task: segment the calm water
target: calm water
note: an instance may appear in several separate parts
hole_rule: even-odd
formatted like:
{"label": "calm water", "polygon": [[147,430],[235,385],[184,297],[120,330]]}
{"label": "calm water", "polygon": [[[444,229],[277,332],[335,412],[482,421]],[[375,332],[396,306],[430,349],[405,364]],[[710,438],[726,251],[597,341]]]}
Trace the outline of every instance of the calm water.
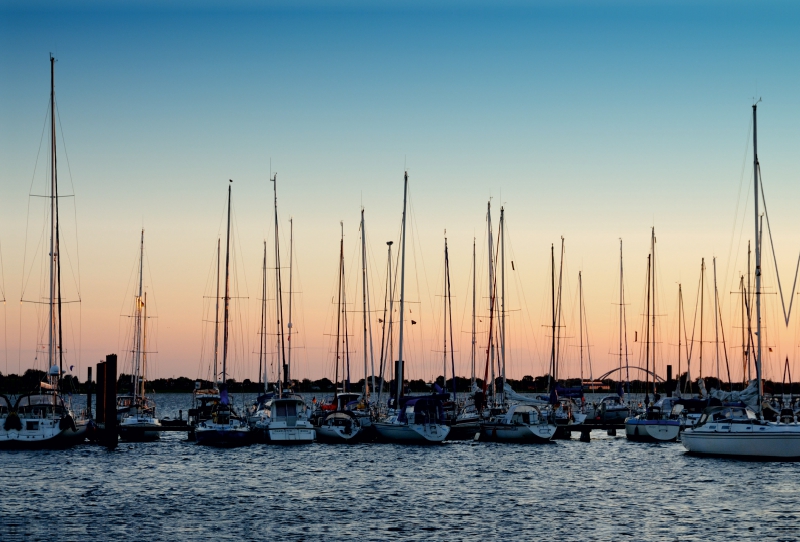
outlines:
{"label": "calm water", "polygon": [[[643,445],[594,431],[592,442],[562,441],[543,446],[464,443],[450,443],[434,447],[369,444],[349,446],[312,445],[292,448],[261,445],[229,450],[210,449],[185,441],[182,433],[166,433],[158,443],[121,444],[114,453],[90,444],[63,451],[16,451],[0,453],[0,540],[255,540],[352,539],[361,540],[493,540],[796,540],[800,539],[800,493],[797,488],[800,463],[757,463],[688,457],[679,443]],[[156,397],[163,415],[173,416],[189,407],[189,395],[162,395]]]}

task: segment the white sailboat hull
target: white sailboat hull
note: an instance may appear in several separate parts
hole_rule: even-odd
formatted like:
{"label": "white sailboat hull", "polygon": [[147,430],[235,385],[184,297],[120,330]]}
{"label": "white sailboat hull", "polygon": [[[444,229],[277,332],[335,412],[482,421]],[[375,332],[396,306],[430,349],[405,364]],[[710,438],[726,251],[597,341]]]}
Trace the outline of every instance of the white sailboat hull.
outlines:
{"label": "white sailboat hull", "polygon": [[557,430],[557,426],[552,424],[536,424],[532,425],[518,424],[497,424],[490,423],[481,425],[481,439],[490,441],[528,443],[543,443],[551,441]]}
{"label": "white sailboat hull", "polygon": [[391,442],[407,444],[413,444],[440,443],[445,440],[450,431],[450,427],[443,424],[407,424],[397,423],[377,422],[373,424],[380,437]]}
{"label": "white sailboat hull", "polygon": [[680,422],[676,420],[639,420],[636,418],[630,418],[625,422],[626,436],[629,440],[665,442],[674,441],[678,438],[681,428]]}
{"label": "white sailboat hull", "polygon": [[59,448],[71,446],[83,442],[87,436],[88,426],[88,420],[76,420],[74,427],[61,428],[61,420],[57,418],[22,418],[22,429],[5,430],[0,423],[0,448],[5,449],[23,448],[28,449]]}
{"label": "white sailboat hull", "polygon": [[122,440],[131,441],[148,441],[160,439],[160,430],[161,425],[158,419],[151,417],[140,417],[124,417],[119,426],[119,432]]}
{"label": "white sailboat hull", "polygon": [[360,439],[361,428],[357,426],[349,429],[347,427],[339,426],[322,425],[322,426],[316,428],[317,436],[318,440],[326,442],[354,442]]}
{"label": "white sailboat hull", "polygon": [[795,423],[785,424],[771,423],[733,424],[717,423],[683,431],[681,438],[683,445],[689,452],[704,455],[731,456],[771,459],[800,459],[800,424]]}
{"label": "white sailboat hull", "polygon": [[309,444],[314,442],[316,438],[316,433],[313,427],[292,427],[274,428],[270,427],[267,431],[269,442],[279,444]]}

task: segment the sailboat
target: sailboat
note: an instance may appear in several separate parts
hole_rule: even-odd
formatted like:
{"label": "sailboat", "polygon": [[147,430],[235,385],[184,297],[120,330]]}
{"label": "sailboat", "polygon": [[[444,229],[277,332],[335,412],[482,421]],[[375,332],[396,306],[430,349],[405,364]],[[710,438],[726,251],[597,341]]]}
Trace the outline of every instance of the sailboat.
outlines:
{"label": "sailboat", "polygon": [[[505,361],[506,332],[505,323],[505,276],[504,253],[504,210],[501,206],[499,234],[500,239],[499,248],[501,294],[499,311],[500,315],[500,369],[502,384],[502,394],[493,394],[493,406],[490,410],[491,416],[480,423],[480,440],[525,443],[545,443],[550,441],[555,434],[557,428],[549,419],[548,413],[543,411],[537,406],[538,400],[532,400],[516,395],[506,382]],[[492,261],[492,247],[490,242],[489,252],[490,264],[489,274],[490,280],[490,315],[489,348],[487,348],[487,367],[485,371],[485,381],[488,376],[488,363],[493,364],[492,356],[493,350],[493,326],[496,303],[496,277]],[[508,398],[514,398],[518,404],[508,405]],[[490,206],[488,216],[491,225]],[[486,383],[484,383],[484,394],[486,389]],[[489,237],[491,240],[491,228]]]}
{"label": "sailboat", "polygon": [[[349,350],[346,307],[345,279],[344,275],[345,269],[343,246],[344,238],[343,225],[341,225],[340,255],[338,269],[338,292],[335,359],[334,395],[331,402],[322,404],[320,408],[319,424],[316,429],[318,439],[322,442],[336,443],[343,442],[353,443],[358,441],[362,435],[362,427],[360,419],[353,411],[352,406],[359,402],[359,393],[349,393]],[[338,390],[340,359],[342,367],[342,390]]]}
{"label": "sailboat", "polygon": [[222,378],[219,387],[219,401],[213,401],[210,411],[211,418],[199,422],[195,429],[195,437],[198,444],[222,447],[230,447],[243,445],[251,443],[251,436],[250,427],[236,412],[231,403],[227,388],[227,364],[229,331],[230,277],[231,197],[231,184],[228,188],[225,277],[223,333]]}
{"label": "sailboat", "polygon": [[753,142],[755,241],[755,297],[756,303],[755,358],[757,401],[754,409],[741,406],[719,406],[706,408],[695,427],[685,429],[681,434],[682,443],[689,452],[700,455],[735,456],[754,459],[800,459],[800,424],[793,422],[787,423],[783,421],[769,422],[764,419],[763,413],[761,293],[761,263],[762,249],[761,242],[763,233],[759,211],[760,166],[757,153],[757,102],[753,107]]}
{"label": "sailboat", "polygon": [[[650,379],[650,367],[655,376],[655,346],[656,342],[655,333],[656,298],[655,291],[655,236],[653,227],[651,231],[651,252],[648,256],[647,293],[647,314],[645,322],[646,338],[645,349],[646,371],[645,411],[637,416],[628,418],[625,422],[626,436],[629,440],[642,441],[673,441],[678,438],[681,428],[681,421],[672,415],[673,399],[669,397],[657,400],[654,405],[649,405]],[[655,397],[655,377],[652,388]]]}
{"label": "sailboat", "polygon": [[403,351],[404,345],[405,261],[408,173],[404,173],[404,196],[401,235],[401,267],[399,312],[400,316],[399,329],[398,356],[395,374],[394,407],[386,418],[373,424],[379,436],[386,441],[405,444],[439,443],[444,441],[450,431],[444,416],[443,403],[445,396],[441,394],[414,397],[404,395],[404,366]]}
{"label": "sailboat", "polygon": [[133,317],[132,379],[132,393],[128,395],[121,395],[117,397],[117,412],[120,436],[123,440],[134,441],[142,441],[157,440],[160,436],[160,422],[156,416],[156,408],[152,399],[146,396],[145,391],[147,360],[147,334],[146,295],[143,291],[143,268],[144,228],[141,232],[139,269],[138,294],[135,298],[135,311]]}
{"label": "sailboat", "polygon": [[[301,396],[290,392],[292,383],[289,363],[285,354],[280,255],[277,204],[277,173],[271,180],[274,189],[275,267],[275,289],[277,333],[278,375],[275,392],[261,397],[251,420],[254,430],[258,432],[264,441],[279,444],[306,444],[314,442],[317,433],[309,419],[309,409]],[[289,311],[291,315],[291,284],[290,286]],[[289,350],[291,354],[291,341]]]}
{"label": "sailboat", "polygon": [[61,391],[61,384],[64,373],[64,350],[62,340],[61,260],[60,255],[59,216],[56,149],[56,120],[54,74],[55,58],[50,55],[51,86],[50,93],[51,143],[50,210],[49,291],[47,325],[47,353],[48,370],[46,374],[46,381],[40,382],[38,391],[20,396],[12,408],[7,398],[0,399],[0,410],[8,409],[0,429],[0,448],[45,448],[70,446],[84,441],[91,422],[83,417],[77,418],[72,411],[69,397]]}

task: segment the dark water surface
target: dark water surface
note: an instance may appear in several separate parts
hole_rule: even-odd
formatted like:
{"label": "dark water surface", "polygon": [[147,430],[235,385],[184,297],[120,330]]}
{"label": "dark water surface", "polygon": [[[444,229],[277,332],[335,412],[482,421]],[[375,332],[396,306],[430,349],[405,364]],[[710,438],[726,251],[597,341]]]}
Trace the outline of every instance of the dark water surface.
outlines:
{"label": "dark water surface", "polygon": [[[114,453],[90,444],[61,451],[0,451],[0,540],[127,540],[158,541],[204,540],[387,540],[751,540],[800,540],[800,463],[755,463],[687,456],[681,443],[647,444],[628,442],[620,431],[615,438],[595,430],[590,444],[574,440],[542,445],[451,443],[433,447],[366,444],[349,446],[311,445],[293,448],[263,445],[228,450],[210,449],[185,440],[184,433],[166,433],[159,442],[121,444]],[[188,395],[157,395],[161,415],[173,416],[189,407]]]}

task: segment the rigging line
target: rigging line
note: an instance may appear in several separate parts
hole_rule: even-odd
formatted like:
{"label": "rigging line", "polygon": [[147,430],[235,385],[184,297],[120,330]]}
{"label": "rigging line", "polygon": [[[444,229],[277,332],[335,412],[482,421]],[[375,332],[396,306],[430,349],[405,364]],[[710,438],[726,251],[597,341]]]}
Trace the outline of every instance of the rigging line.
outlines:
{"label": "rigging line", "polygon": [[794,294],[796,289],[798,274],[800,270],[800,254],[798,257],[798,261],[790,298],[789,308],[787,312],[784,298],[774,245],[773,237],[771,231],[770,223],[763,186],[763,180],[761,173],[760,164],[758,164],[758,174],[761,191],[762,200],[764,205],[764,214],[766,217],[767,226],[770,242],[770,246],[773,257],[775,268],[775,272],[777,279],[781,299],[782,309],[786,327],[788,327],[794,299]]}
{"label": "rigging line", "polygon": [[[747,164],[747,156],[750,144],[750,135],[752,131],[752,118],[749,114],[749,123],[742,165],[740,175],[740,183],[734,215],[734,221],[732,226],[731,239],[726,265],[726,269],[723,284],[728,284],[729,275],[731,264],[731,258],[734,241],[736,227],[738,220],[738,215],[741,199],[742,188],[744,184],[744,175]],[[750,192],[748,189],[745,204],[745,210]],[[740,242],[741,240],[741,233],[740,235]]]}
{"label": "rigging line", "polygon": [[[534,350],[539,358],[540,370],[543,366],[543,359],[541,355],[534,331],[533,324],[527,300],[522,282],[519,274],[513,272],[512,268],[512,273],[514,276],[525,305],[525,310],[528,317],[530,332],[530,337],[532,337],[534,345]],[[508,224],[504,222],[504,228],[506,228],[511,260],[513,262],[515,258],[511,232],[508,231]],[[528,344],[529,356],[532,361],[532,357],[530,354],[530,347],[528,341],[528,334],[525,333],[526,344]],[[523,328],[524,326],[524,319],[523,321]]]}
{"label": "rigging line", "polygon": [[[56,108],[56,114],[58,121],[59,128],[61,133],[63,150],[67,163],[72,192],[73,195],[76,194],[66,145],[66,140],[63,133],[63,126],[60,117],[60,110],[58,107],[57,98],[54,93],[54,100]],[[77,232],[77,207],[76,203],[73,203],[74,220],[76,235],[75,234],[77,267],[78,271],[77,277],[78,297],[80,297],[81,288],[80,281],[80,264],[79,253],[80,255]],[[68,259],[69,261],[69,254],[67,254]]]}

